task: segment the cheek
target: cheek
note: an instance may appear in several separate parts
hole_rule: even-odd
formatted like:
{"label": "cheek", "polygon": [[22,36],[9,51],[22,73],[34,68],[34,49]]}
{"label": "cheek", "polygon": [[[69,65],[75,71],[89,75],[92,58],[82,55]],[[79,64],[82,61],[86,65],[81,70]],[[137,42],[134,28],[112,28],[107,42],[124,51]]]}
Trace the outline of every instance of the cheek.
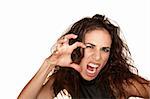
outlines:
{"label": "cheek", "polygon": [[109,54],[107,54],[103,56],[103,60],[104,64],[106,64],[109,58]]}
{"label": "cheek", "polygon": [[105,59],[108,60],[109,56],[109,53],[105,55]]}

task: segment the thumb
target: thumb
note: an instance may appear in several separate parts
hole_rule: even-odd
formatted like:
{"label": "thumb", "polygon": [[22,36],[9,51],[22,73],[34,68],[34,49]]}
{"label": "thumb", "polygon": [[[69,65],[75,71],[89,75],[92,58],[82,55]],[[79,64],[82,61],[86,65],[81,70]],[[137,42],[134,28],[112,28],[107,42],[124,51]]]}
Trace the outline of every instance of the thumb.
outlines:
{"label": "thumb", "polygon": [[79,66],[79,65],[75,63],[71,63],[70,66],[76,70],[76,71],[81,72],[81,66]]}

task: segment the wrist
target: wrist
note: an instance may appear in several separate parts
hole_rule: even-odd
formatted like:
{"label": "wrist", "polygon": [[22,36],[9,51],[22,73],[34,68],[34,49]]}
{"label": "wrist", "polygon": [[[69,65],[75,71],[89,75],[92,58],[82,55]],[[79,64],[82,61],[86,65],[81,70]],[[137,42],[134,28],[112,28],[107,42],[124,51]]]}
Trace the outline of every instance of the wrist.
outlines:
{"label": "wrist", "polygon": [[51,61],[47,59],[46,59],[44,63],[45,63],[45,66],[48,66],[49,70],[48,74],[43,84],[44,86],[46,84],[49,79],[50,75],[51,76],[59,70],[59,67],[60,66],[56,65],[56,63]]}

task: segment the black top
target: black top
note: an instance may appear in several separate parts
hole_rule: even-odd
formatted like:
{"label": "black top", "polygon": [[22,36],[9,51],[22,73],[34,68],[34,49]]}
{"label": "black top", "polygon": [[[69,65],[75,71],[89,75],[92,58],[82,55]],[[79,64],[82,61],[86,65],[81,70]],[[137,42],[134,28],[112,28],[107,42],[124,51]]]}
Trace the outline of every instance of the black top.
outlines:
{"label": "black top", "polygon": [[80,86],[79,84],[80,90],[80,94],[79,92],[80,96],[80,99],[114,99],[116,98],[112,95],[111,94],[108,82],[108,80],[103,82],[102,86],[100,87],[98,83],[98,79],[97,81],[98,78],[95,78],[95,79],[91,81],[88,81],[84,80],[81,76],[80,79]]}

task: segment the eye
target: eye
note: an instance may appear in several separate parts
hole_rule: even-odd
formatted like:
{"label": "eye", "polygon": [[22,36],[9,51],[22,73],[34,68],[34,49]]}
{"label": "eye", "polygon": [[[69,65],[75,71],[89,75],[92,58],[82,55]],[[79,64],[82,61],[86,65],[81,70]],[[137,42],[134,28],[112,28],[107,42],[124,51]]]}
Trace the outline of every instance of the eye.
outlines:
{"label": "eye", "polygon": [[104,47],[100,49],[105,52],[110,52],[110,48],[108,47]]}
{"label": "eye", "polygon": [[93,50],[94,46],[88,45],[87,45],[86,44],[86,48],[92,48]]}
{"label": "eye", "polygon": [[85,43],[86,48],[94,49],[95,45],[90,43]]}

